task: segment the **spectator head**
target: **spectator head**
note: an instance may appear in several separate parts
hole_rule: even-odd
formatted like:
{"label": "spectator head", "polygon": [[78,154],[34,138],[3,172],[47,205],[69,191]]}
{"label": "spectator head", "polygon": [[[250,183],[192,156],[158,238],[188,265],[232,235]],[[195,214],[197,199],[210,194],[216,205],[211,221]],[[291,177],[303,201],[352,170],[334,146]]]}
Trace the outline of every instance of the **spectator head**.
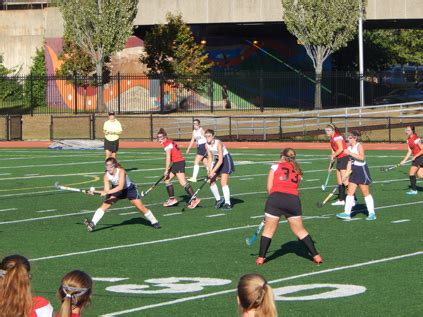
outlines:
{"label": "spectator head", "polygon": [[61,284],[57,292],[57,296],[62,303],[59,313],[59,317],[70,316],[72,309],[76,309],[79,311],[86,307],[91,302],[92,286],[93,283],[91,277],[86,273],[77,269],[66,274],[62,279]]}
{"label": "spectator head", "polygon": [[275,306],[272,288],[267,283],[264,277],[259,274],[246,274],[240,278],[237,289],[238,289],[238,303],[240,312],[240,316],[253,311],[255,317],[277,317],[277,311]]}

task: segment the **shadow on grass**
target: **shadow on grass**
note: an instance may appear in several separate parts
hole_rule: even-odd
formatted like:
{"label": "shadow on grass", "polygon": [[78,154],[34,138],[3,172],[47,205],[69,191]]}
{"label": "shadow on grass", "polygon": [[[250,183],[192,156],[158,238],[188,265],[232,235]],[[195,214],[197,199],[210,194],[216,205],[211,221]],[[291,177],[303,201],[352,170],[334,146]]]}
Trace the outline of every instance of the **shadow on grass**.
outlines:
{"label": "shadow on grass", "polygon": [[[150,222],[143,218],[142,217],[140,213],[140,216],[126,220],[118,224],[98,224],[95,229],[92,233],[93,233],[104,230],[111,229],[122,226],[133,225],[142,225],[146,226],[151,227],[151,226]],[[82,223],[77,223],[80,224],[84,224]]]}
{"label": "shadow on grass", "polygon": [[311,261],[313,259],[312,258],[309,254],[303,243],[299,241],[291,241],[282,245],[280,249],[275,251],[274,253],[267,257],[266,258],[266,262],[268,262],[276,259],[287,254],[293,253],[300,257],[302,257],[306,259]]}

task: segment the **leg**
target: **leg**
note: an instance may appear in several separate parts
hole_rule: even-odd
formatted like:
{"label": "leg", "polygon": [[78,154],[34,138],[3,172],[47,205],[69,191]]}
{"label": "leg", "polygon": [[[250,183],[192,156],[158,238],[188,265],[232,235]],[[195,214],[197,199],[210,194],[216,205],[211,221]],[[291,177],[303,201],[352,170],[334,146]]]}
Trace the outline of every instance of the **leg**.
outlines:
{"label": "leg", "polygon": [[349,183],[348,190],[348,195],[346,196],[344,209],[344,213],[337,214],[336,216],[341,219],[351,219],[351,212],[352,208],[354,205],[354,197],[357,186],[357,184],[351,183]]}
{"label": "leg", "polygon": [[423,179],[423,168],[421,167],[419,167],[418,171],[417,169],[417,174],[416,174],[419,179]]}
{"label": "leg", "polygon": [[[346,187],[343,183],[342,180],[343,175],[345,175],[345,170],[336,170],[336,175],[338,187],[338,200],[337,205],[343,205],[346,197],[345,191]],[[340,203],[339,202],[343,202],[341,203]]]}
{"label": "leg", "polygon": [[111,157],[112,153],[111,151],[106,149],[105,152],[105,157],[106,159],[110,157]]}
{"label": "leg", "polygon": [[367,185],[360,184],[359,186],[361,191],[362,191],[365,201],[368,212],[368,218],[367,216],[366,220],[375,220],[376,218],[375,212],[374,209],[374,201],[372,196],[369,191],[369,186]]}
{"label": "leg", "polygon": [[159,222],[158,221],[155,217],[151,210],[147,209],[144,205],[140,199],[135,199],[130,201],[132,205],[134,205],[138,210],[144,214],[144,215],[150,222],[155,228],[160,228]]}
{"label": "leg", "polygon": [[118,200],[118,198],[114,197],[107,199],[95,212],[91,221],[86,218],[83,223],[87,226],[87,230],[90,232],[94,230],[96,225],[101,219],[104,215],[105,213],[112,204]]}
{"label": "leg", "polygon": [[210,182],[210,189],[216,201],[215,206],[216,209],[218,209],[222,207],[224,203],[224,200],[220,195],[218,187],[216,183],[216,178],[213,178]]}
{"label": "leg", "polygon": [[166,179],[165,180],[165,184],[168,195],[168,201],[163,204],[163,206],[168,207],[175,205],[178,202],[174,196],[174,188],[172,182],[171,182],[174,176],[175,176],[172,172],[168,175],[170,176]]}
{"label": "leg", "polygon": [[112,152],[111,155],[112,158],[116,158],[116,154],[118,154],[116,152]]}
{"label": "leg", "polygon": [[200,165],[199,165],[203,157],[203,156],[197,154],[194,161],[193,174],[193,175],[190,181],[196,181],[199,171]]}
{"label": "leg", "polygon": [[275,216],[267,214],[266,213],[265,220],[265,224],[262,236],[261,237],[259,254],[259,258],[257,260],[257,264],[262,264],[264,263],[264,259],[266,256],[267,251],[270,246],[272,238],[277,229],[279,222],[280,217]]}
{"label": "leg", "polygon": [[292,231],[297,237],[299,240],[303,242],[306,247],[313,258],[313,261],[317,264],[319,264],[323,262],[323,261],[315,247],[314,243],[311,237],[305,228],[304,229],[302,218],[301,216],[295,216],[297,217],[293,217],[287,218],[289,224]]}
{"label": "leg", "polygon": [[189,206],[188,207],[192,209],[196,207],[200,202],[201,201],[198,197],[192,198],[194,195],[195,194],[190,183],[187,182],[185,177],[185,173],[176,173],[176,177],[177,177],[180,184],[184,189],[190,198],[191,202]]}
{"label": "leg", "polygon": [[416,184],[417,180],[416,175],[418,171],[419,167],[415,166],[411,166],[409,172],[410,184],[411,190],[408,192],[406,193],[411,194],[417,194],[417,186]]}
{"label": "leg", "polygon": [[229,209],[231,207],[230,194],[230,190],[228,185],[229,179],[229,174],[223,173],[221,175],[221,185],[224,198],[225,202],[225,206],[223,207],[228,207],[225,209]]}

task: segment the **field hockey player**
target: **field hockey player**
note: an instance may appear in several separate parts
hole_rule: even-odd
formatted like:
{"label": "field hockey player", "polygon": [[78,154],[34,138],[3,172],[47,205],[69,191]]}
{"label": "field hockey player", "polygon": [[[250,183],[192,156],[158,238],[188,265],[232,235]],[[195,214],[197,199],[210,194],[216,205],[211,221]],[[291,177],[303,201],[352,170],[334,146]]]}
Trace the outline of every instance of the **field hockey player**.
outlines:
{"label": "field hockey player", "polygon": [[[221,140],[215,138],[215,134],[214,130],[208,129],[205,132],[207,143],[206,147],[209,160],[209,170],[210,188],[212,193],[216,200],[215,208],[222,208],[225,210],[231,210],[232,206],[230,198],[230,191],[228,183],[230,174],[232,174],[235,170],[233,159],[225,146]],[[216,182],[216,178],[220,175],[223,195],[223,200],[221,197]]]}
{"label": "field hockey player", "polygon": [[[177,144],[173,140],[169,139],[165,130],[161,128],[157,134],[157,141],[163,146],[166,153],[166,162],[164,174],[165,176],[165,182],[168,195],[168,201],[163,204],[164,207],[169,207],[177,204],[178,200],[175,198],[174,189],[172,182],[172,179],[176,176],[180,184],[184,189],[187,194],[191,197],[195,196],[191,185],[186,181],[185,172],[185,159],[182,154]],[[188,208],[193,209],[201,202],[200,198],[194,197],[188,207]],[[170,165],[172,162],[172,166]]]}
{"label": "field hockey player", "polygon": [[412,161],[411,166],[409,172],[410,186],[410,190],[405,193],[411,195],[415,195],[418,193],[417,188],[417,179],[416,174],[419,178],[423,178],[423,147],[421,143],[421,139],[416,135],[414,126],[407,126],[405,132],[407,135],[408,152],[404,158],[400,163],[402,165],[406,164],[406,162],[412,154]]}
{"label": "field hockey player", "polygon": [[286,148],[281,152],[280,161],[272,165],[268,175],[267,186],[268,197],[265,206],[265,224],[260,243],[259,255],[256,261],[257,266],[265,264],[266,255],[278,226],[281,216],[285,216],[292,231],[300,241],[302,241],[316,264],[320,264],[324,261],[316,249],[313,240],[303,225],[302,216],[302,209],[299,197],[298,188],[301,180],[302,174],[301,168],[295,160],[296,154],[295,150],[291,148]]}
{"label": "field hockey player", "polygon": [[192,177],[187,180],[193,182],[197,182],[197,177],[199,172],[200,166],[200,162],[202,161],[205,167],[208,168],[207,154],[206,145],[206,139],[204,135],[204,131],[200,124],[200,120],[196,118],[193,122],[193,126],[192,137],[189,145],[186,151],[187,155],[189,152],[195,141],[196,142],[197,148],[197,153],[195,157],[193,169],[193,173]]}
{"label": "field hockey player", "polygon": [[[130,179],[125,170],[117,161],[115,158],[108,158],[105,162],[106,171],[103,178],[104,184],[104,188],[100,195],[107,197],[102,204],[95,212],[92,220],[85,219],[84,223],[87,227],[87,231],[93,231],[98,223],[104,215],[111,205],[122,199],[127,199],[149,220],[153,227],[157,229],[161,228],[160,224],[151,211],[145,207],[140,199],[140,196],[134,183]],[[110,182],[112,186],[110,189]]]}

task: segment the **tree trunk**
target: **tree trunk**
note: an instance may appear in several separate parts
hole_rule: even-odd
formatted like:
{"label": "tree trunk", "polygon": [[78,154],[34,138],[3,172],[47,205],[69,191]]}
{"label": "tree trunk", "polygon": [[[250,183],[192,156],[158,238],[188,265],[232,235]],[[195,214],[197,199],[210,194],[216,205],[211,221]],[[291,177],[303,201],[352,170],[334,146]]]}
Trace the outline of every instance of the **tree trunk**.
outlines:
{"label": "tree trunk", "polygon": [[99,60],[96,64],[97,85],[97,112],[105,112],[104,97],[104,92],[103,73],[103,62]]}
{"label": "tree trunk", "polygon": [[321,58],[317,58],[316,60],[315,77],[315,96],[314,109],[317,110],[321,110],[322,108],[321,91],[322,71],[322,66],[323,62]]}

